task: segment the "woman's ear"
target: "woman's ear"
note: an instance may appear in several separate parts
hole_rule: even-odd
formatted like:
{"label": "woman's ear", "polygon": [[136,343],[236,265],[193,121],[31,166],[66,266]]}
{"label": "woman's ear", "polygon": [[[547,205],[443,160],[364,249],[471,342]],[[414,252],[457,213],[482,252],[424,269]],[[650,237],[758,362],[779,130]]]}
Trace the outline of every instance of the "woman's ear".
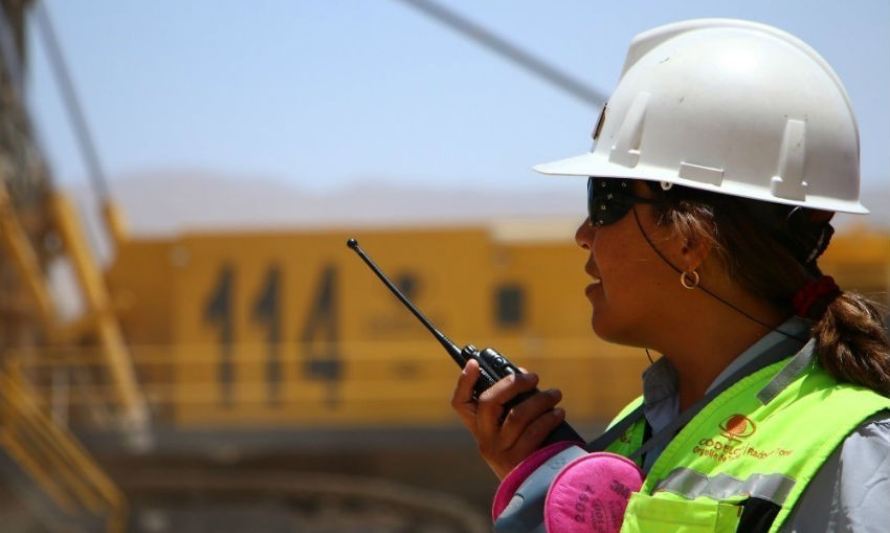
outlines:
{"label": "woman's ear", "polygon": [[698,235],[694,236],[684,236],[683,245],[681,249],[681,263],[679,266],[686,271],[690,271],[698,269],[710,254],[715,244],[712,238],[708,238],[703,235]]}

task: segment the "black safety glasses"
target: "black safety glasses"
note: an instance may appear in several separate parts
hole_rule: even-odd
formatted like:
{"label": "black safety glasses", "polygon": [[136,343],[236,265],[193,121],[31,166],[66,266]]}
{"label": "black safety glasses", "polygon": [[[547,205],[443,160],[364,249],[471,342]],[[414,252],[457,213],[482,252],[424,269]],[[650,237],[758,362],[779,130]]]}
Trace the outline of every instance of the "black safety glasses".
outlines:
{"label": "black safety glasses", "polygon": [[590,224],[594,226],[603,226],[613,224],[625,216],[636,203],[656,204],[661,201],[641,197],[633,193],[631,180],[615,178],[604,178],[590,177],[588,181],[588,212]]}

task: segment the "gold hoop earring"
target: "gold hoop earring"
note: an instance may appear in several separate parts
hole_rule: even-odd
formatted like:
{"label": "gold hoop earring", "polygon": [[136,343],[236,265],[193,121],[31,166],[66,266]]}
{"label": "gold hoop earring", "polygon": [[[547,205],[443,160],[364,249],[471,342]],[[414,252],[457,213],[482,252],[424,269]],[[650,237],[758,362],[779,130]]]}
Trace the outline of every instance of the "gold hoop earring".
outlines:
{"label": "gold hoop earring", "polygon": [[685,271],[681,273],[680,278],[680,282],[683,287],[687,289],[693,289],[697,288],[700,282],[700,277],[697,271],[693,269],[694,270],[689,271]]}

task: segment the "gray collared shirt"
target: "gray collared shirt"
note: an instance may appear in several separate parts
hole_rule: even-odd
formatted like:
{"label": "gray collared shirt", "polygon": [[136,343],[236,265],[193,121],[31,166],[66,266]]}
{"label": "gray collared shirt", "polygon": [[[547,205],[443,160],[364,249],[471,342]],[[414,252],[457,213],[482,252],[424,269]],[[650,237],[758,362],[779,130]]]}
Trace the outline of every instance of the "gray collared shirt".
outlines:
{"label": "gray collared shirt", "polygon": [[[842,531],[869,532],[890,531],[887,521],[887,506],[890,501],[890,414],[882,413],[862,423],[826,461],[817,474],[808,485],[782,529],[783,532],[801,532]],[[643,373],[644,415],[655,435],[680,414],[676,370],[666,358],[662,357]],[[797,317],[793,317],[760,339],[732,361],[711,384],[709,391],[731,377],[734,372],[759,355],[781,344],[788,344],[790,354],[802,347],[803,343],[791,337],[804,338],[809,335],[809,322]],[[649,470],[666,445],[662,445],[648,452],[645,457],[644,468]]]}

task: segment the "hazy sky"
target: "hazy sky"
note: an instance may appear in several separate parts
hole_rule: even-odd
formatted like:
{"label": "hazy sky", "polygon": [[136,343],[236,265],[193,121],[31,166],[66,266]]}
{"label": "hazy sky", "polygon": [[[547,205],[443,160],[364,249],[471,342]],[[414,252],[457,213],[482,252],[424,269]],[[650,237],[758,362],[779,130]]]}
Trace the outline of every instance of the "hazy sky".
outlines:
{"label": "hazy sky", "polygon": [[[110,178],[148,171],[199,169],[245,178],[265,177],[322,192],[368,179],[446,187],[516,188],[545,191],[568,182],[536,176],[529,167],[536,163],[586,151],[596,111],[395,0],[128,0],[50,0],[48,4]],[[612,92],[630,39],[640,31],[674,20],[711,16],[747,18],[776,25],[801,37],[825,56],[845,82],[861,126],[863,175],[867,187],[890,183],[890,1],[842,1],[835,0],[643,1],[441,0],[453,8],[605,92]],[[84,181],[84,171],[39,45],[32,40],[30,103],[57,175],[66,183]]]}

